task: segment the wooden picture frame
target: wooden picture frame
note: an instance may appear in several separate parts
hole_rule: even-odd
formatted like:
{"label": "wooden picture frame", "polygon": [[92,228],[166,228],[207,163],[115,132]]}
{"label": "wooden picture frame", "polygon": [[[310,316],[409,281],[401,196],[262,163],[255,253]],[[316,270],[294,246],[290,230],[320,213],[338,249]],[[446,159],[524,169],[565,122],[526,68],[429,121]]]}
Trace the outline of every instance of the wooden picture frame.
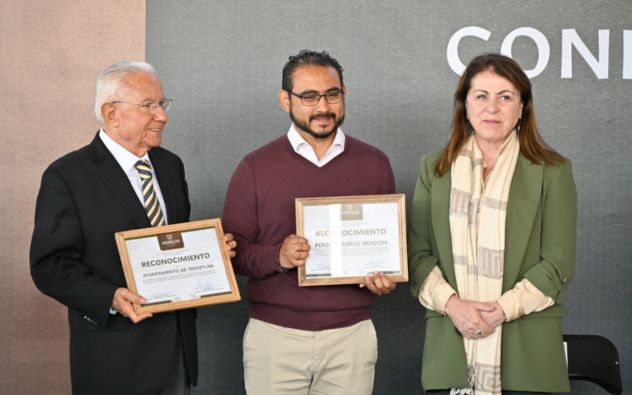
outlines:
{"label": "wooden picture frame", "polygon": [[384,195],[345,196],[295,199],[296,221],[297,234],[308,239],[310,246],[310,252],[305,265],[298,268],[298,280],[300,286],[330,285],[363,283],[366,274],[382,272],[391,280],[397,282],[408,282],[406,234],[405,194]]}
{"label": "wooden picture frame", "polygon": [[224,233],[219,218],[119,232],[115,236],[128,288],[147,299],[147,303],[140,305],[134,304],[134,308],[137,313],[151,312],[156,313],[240,301],[240,295],[230,258],[225,248]]}

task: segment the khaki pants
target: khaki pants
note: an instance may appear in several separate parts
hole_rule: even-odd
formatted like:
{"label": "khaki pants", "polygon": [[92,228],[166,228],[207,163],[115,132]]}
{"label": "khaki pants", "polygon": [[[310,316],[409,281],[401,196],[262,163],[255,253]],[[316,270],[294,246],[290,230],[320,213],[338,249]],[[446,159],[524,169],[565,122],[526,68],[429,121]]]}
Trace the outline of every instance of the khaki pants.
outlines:
{"label": "khaki pants", "polygon": [[370,319],[345,328],[319,331],[306,331],[282,327],[251,318],[245,331],[243,342],[243,360],[246,391],[250,395],[308,394],[313,395],[370,395],[373,389],[375,364],[377,360],[377,339],[375,329]]}

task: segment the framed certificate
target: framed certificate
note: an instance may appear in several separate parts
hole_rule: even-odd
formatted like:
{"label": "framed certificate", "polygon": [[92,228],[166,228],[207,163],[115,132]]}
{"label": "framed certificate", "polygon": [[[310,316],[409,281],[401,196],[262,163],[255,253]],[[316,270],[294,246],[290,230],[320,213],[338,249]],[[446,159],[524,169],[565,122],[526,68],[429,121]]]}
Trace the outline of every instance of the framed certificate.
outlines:
{"label": "framed certificate", "polygon": [[224,235],[219,218],[178,224],[119,232],[115,236],[128,288],[146,299],[147,303],[133,306],[138,313],[147,312],[155,313],[237,301],[241,299],[228,253],[225,249]]}
{"label": "framed certificate", "polygon": [[297,198],[295,202],[297,229],[297,234],[308,239],[310,246],[309,255],[304,266],[298,268],[299,286],[346,284],[361,283],[366,275],[381,271],[390,279],[397,282],[408,282],[406,238],[405,195],[399,193],[391,195],[377,195],[311,198]]}

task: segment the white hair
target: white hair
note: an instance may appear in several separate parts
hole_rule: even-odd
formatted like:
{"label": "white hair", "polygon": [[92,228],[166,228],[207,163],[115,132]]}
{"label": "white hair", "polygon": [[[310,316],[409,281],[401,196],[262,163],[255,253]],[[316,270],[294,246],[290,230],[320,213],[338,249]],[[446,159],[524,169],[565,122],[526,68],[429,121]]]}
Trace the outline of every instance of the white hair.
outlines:
{"label": "white hair", "polygon": [[101,111],[103,104],[117,99],[117,96],[122,88],[123,82],[130,74],[141,73],[150,73],[158,78],[157,73],[153,66],[145,62],[135,61],[122,61],[113,64],[103,71],[97,80],[96,87],[95,112],[97,120],[102,124],[105,122]]}

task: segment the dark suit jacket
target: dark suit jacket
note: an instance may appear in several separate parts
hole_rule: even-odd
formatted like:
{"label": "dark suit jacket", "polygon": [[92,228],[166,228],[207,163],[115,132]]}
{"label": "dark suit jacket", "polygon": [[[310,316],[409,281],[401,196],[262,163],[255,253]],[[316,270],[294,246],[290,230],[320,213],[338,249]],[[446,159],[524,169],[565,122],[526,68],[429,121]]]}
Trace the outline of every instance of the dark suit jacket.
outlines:
{"label": "dark suit jacket", "polygon": [[[114,236],[114,232],[150,226],[145,210],[134,192],[128,178],[97,135],[90,144],[57,160],[44,172],[37,201],[34,230],[30,254],[31,275],[39,290],[67,306],[70,331],[70,357],[73,394],[138,394],[159,391],[173,377],[178,325],[181,329],[187,369],[190,380],[195,385],[197,378],[197,344],[195,320],[195,310],[158,314],[137,324],[118,314],[112,316],[109,312],[115,290],[126,285]],[[164,197],[169,224],[189,221],[190,206],[182,161],[174,154],[162,148],[155,148],[148,152]]]}

